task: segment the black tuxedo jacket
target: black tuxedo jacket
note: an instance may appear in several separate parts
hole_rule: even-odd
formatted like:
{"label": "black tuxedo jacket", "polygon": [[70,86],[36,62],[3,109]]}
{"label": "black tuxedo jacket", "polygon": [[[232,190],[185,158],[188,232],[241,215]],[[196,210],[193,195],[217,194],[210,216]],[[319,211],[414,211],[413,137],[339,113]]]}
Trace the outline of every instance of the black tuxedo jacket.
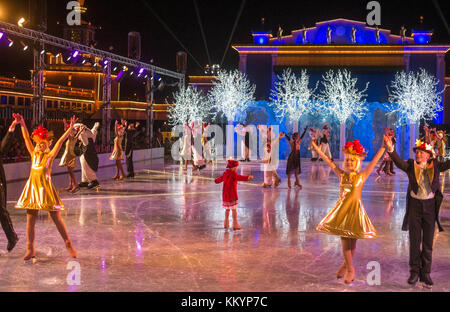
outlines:
{"label": "black tuxedo jacket", "polygon": [[[411,196],[410,195],[411,190],[417,194],[419,187],[418,182],[420,171],[416,169],[415,160],[411,159],[405,161],[394,151],[389,154],[396,166],[407,174],[409,181],[406,203],[406,211],[402,227],[404,231],[408,230],[408,219]],[[432,191],[435,195],[436,222],[440,231],[444,231],[439,221],[439,210],[443,199],[443,195],[440,190],[440,179],[439,181],[440,172],[448,170],[450,167],[450,159],[444,162],[440,162],[436,159],[432,159],[428,164],[427,170]]]}
{"label": "black tuxedo jacket", "polygon": [[9,147],[9,145],[13,136],[13,133],[9,132],[9,130],[7,130],[6,134],[3,139],[0,146],[0,202],[1,200],[0,205],[2,205],[5,209],[6,207],[6,198],[7,194],[6,183],[6,179],[4,170],[3,165],[3,157]]}

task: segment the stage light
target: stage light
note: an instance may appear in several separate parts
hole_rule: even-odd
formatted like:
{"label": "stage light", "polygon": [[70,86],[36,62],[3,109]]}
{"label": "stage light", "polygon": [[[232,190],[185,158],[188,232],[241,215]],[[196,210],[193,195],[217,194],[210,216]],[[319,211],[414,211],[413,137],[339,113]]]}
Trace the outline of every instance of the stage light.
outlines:
{"label": "stage light", "polygon": [[58,53],[57,55],[56,53],[56,58],[60,58],[58,57],[62,54],[60,53]]}
{"label": "stage light", "polygon": [[14,42],[13,40],[9,39],[8,38],[9,44],[7,45],[11,48],[13,46]]}
{"label": "stage light", "polygon": [[66,61],[70,61],[72,57],[70,56],[69,56]]}
{"label": "stage light", "polygon": [[148,78],[148,74],[147,73],[144,77],[144,78]]}
{"label": "stage light", "polygon": [[23,25],[25,22],[25,18],[21,17],[18,21],[17,23],[19,27],[23,27]]}
{"label": "stage light", "polygon": [[131,71],[130,76],[133,76],[134,72],[135,71]]}
{"label": "stage light", "polygon": [[108,64],[108,60],[106,60],[103,62],[105,66],[106,65]]}
{"label": "stage light", "polygon": [[28,45],[26,45],[23,47],[23,51],[26,51],[28,49]]}
{"label": "stage light", "polygon": [[28,49],[28,45],[26,44],[22,41],[20,41],[21,44],[23,48],[23,51],[26,51]]}
{"label": "stage light", "polygon": [[139,74],[142,74],[144,70],[145,69],[141,67],[139,70]]}
{"label": "stage light", "polygon": [[117,66],[115,67],[114,67],[113,71],[116,71],[117,70]]}
{"label": "stage light", "polygon": [[161,81],[162,79],[163,78],[158,77],[158,81]]}
{"label": "stage light", "polygon": [[85,58],[84,60],[83,58],[82,64],[85,64],[86,62]]}
{"label": "stage light", "polygon": [[0,33],[0,40],[2,38],[4,34],[1,32]]}
{"label": "stage light", "polygon": [[95,67],[99,65],[98,64],[96,61],[93,66]]}
{"label": "stage light", "polygon": [[75,58],[79,55],[79,51],[75,51],[72,56]]}
{"label": "stage light", "polygon": [[45,53],[45,49],[41,50],[40,54],[43,55]]}

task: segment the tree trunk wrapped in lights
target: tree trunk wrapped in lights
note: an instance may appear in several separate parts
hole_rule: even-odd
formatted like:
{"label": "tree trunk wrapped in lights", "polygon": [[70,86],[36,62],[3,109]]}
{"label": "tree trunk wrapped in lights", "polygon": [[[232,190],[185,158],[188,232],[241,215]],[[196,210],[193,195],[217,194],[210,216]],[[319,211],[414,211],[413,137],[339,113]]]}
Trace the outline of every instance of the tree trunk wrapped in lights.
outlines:
{"label": "tree trunk wrapped in lights", "polygon": [[238,70],[228,72],[221,69],[213,82],[213,87],[209,94],[210,101],[218,112],[222,112],[226,117],[228,122],[227,133],[227,143],[226,154],[227,158],[233,157],[234,147],[234,136],[232,124],[237,113],[245,111],[250,101],[254,101],[255,85],[252,85],[245,75]]}
{"label": "tree trunk wrapped in lights", "polygon": [[403,125],[410,124],[409,157],[413,159],[412,150],[419,133],[418,128],[421,120],[432,120],[437,116],[437,112],[442,110],[441,101],[442,103],[442,91],[438,91],[438,80],[433,76],[429,74],[422,68],[416,72],[412,71],[407,73],[403,72],[396,73],[394,80],[391,83],[391,87],[389,91],[389,107],[392,113],[396,113],[398,118],[397,125]]}
{"label": "tree trunk wrapped in lights", "polygon": [[277,80],[275,83],[274,88],[271,92],[271,104],[275,107],[275,112],[278,118],[286,118],[293,122],[293,132],[298,132],[298,122],[301,117],[302,116],[309,113],[315,108],[314,97],[314,93],[317,88],[317,83],[314,89],[309,88],[309,76],[306,70],[302,70],[300,77],[297,78],[290,68],[284,70],[281,75],[277,76]]}
{"label": "tree trunk wrapped in lights", "polygon": [[336,71],[330,70],[322,77],[323,81],[322,80],[323,89],[319,97],[326,111],[331,115],[336,117],[340,124],[340,159],[344,158],[342,150],[345,144],[345,125],[348,119],[352,116],[357,119],[361,119],[366,113],[368,111],[365,100],[366,96],[365,92],[368,88],[369,83],[367,81],[365,88],[361,90],[357,88],[357,78],[353,78],[351,72],[345,69]]}

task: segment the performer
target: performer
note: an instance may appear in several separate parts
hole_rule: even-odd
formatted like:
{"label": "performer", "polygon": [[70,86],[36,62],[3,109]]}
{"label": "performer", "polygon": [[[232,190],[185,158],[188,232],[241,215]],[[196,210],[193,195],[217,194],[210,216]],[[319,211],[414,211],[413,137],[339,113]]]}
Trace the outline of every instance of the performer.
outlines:
{"label": "performer", "polygon": [[329,27],[328,26],[326,34],[327,38],[327,44],[331,44],[332,43],[331,39],[332,41],[332,29]]}
{"label": "performer", "polygon": [[192,159],[192,154],[193,138],[192,134],[194,126],[194,125],[193,121],[190,126],[187,122],[184,126],[184,131],[183,144],[182,149],[180,153],[181,157],[185,160],[185,163],[184,170],[187,170],[188,161],[192,163],[194,171],[196,168]]}
{"label": "performer", "polygon": [[380,31],[378,25],[377,25],[375,29],[375,35],[376,41],[378,44],[381,43],[380,36]]}
{"label": "performer", "polygon": [[[74,174],[74,170],[76,166],[76,155],[74,150],[77,142],[79,134],[81,133],[80,129],[73,128],[69,135],[65,145],[65,150],[59,164],[60,167],[67,167],[69,175],[69,186],[64,190],[74,193],[80,190],[78,185]],[[66,130],[71,126],[66,121],[66,119],[63,119],[64,126]]]}
{"label": "performer", "polygon": [[193,158],[195,169],[200,170],[204,169],[207,166],[203,157],[203,147],[202,142],[203,130],[202,123],[197,122],[194,125],[192,133],[194,142],[193,147],[192,145]]}
{"label": "performer", "polygon": [[[278,165],[278,154],[276,154],[277,158],[272,164],[271,152],[274,147],[277,152],[278,150],[278,143],[281,138],[280,136],[276,137],[272,130],[272,126],[267,127],[264,125],[258,125],[258,129],[262,137],[263,141],[268,142],[266,143],[270,145],[270,149],[266,147],[265,152],[268,153],[269,157],[263,155],[263,161],[265,164],[264,169],[265,174],[268,168],[272,168],[272,172],[269,174],[267,171],[267,181],[274,179],[274,187],[277,187],[282,181],[278,174],[276,169]],[[265,177],[265,181],[263,185],[266,184],[266,174]]]}
{"label": "performer", "polygon": [[445,152],[447,140],[446,135],[446,131],[439,130],[438,132],[437,130],[437,139],[436,144],[437,154],[436,152],[439,161],[444,161],[446,154],[446,150]]}
{"label": "performer", "polygon": [[1,142],[0,149],[0,221],[4,232],[8,240],[7,249],[8,252],[11,252],[19,240],[12,223],[11,218],[7,209],[7,190],[6,179],[4,170],[3,165],[3,157],[7,152],[10,146],[15,128],[18,123],[17,119],[16,114],[13,114],[14,119],[11,124],[7,132],[3,138]]}
{"label": "performer", "polygon": [[344,162],[344,170],[340,169],[315,143],[312,143],[317,152],[331,168],[336,175],[340,178],[340,194],[339,199],[333,208],[317,226],[317,230],[329,234],[341,236],[341,240],[344,262],[338,271],[336,275],[338,279],[345,276],[344,282],[347,284],[351,283],[354,279],[355,274],[353,264],[353,259],[356,249],[356,245],[357,239],[375,238],[377,235],[375,228],[368,217],[362,204],[361,193],[365,182],[381,157],[385,150],[384,144],[379,150],[367,167],[361,172],[361,163],[367,154],[357,139],[352,142],[348,142],[343,149],[345,157]]}
{"label": "performer", "polygon": [[416,284],[419,279],[425,287],[431,287],[433,282],[430,276],[431,271],[432,259],[433,240],[435,229],[435,223],[437,223],[439,231],[444,231],[439,221],[439,211],[443,198],[439,179],[440,173],[450,168],[450,160],[443,162],[433,159],[432,147],[429,143],[418,140],[414,149],[415,155],[415,160],[411,159],[406,161],[402,160],[396,152],[390,138],[386,136],[385,140],[390,156],[397,167],[408,175],[409,183],[406,196],[406,212],[403,221],[402,230],[409,231],[410,251],[409,257],[410,275],[407,282],[412,285]]}
{"label": "performer", "polygon": [[228,160],[227,165],[227,170],[219,177],[215,179],[215,183],[218,184],[223,182],[223,193],[222,191],[223,206],[225,210],[225,215],[224,228],[229,228],[229,216],[230,210],[232,211],[233,225],[233,230],[240,230],[242,227],[238,224],[237,217],[237,207],[238,203],[237,186],[237,181],[248,181],[254,178],[251,176],[243,176],[236,173],[239,163],[240,162],[233,160]]}
{"label": "performer", "polygon": [[312,154],[312,156],[311,161],[314,162],[318,160],[318,155],[314,148],[313,148],[311,143],[313,142],[317,145],[321,144],[319,142],[320,130],[312,127],[310,130],[309,134],[311,139],[310,145],[308,146],[308,150],[310,150]]}
{"label": "performer", "polygon": [[92,129],[88,129],[85,125],[81,124],[76,124],[75,127],[80,128],[81,133],[80,133],[78,138],[82,143],[87,150],[80,156],[81,172],[81,182],[78,187],[86,187],[89,189],[99,186],[99,183],[96,174],[97,169],[98,171],[98,164],[99,160],[95,148],[95,142],[98,130],[99,124],[97,121]]}
{"label": "performer", "polygon": [[209,122],[206,126],[206,124],[203,124],[202,136],[203,156],[208,164],[212,164],[212,160],[211,145],[210,141],[213,140],[210,138],[209,140],[208,137],[209,128],[211,125]]}
{"label": "performer", "polygon": [[19,209],[27,209],[27,224],[26,228],[27,234],[27,250],[23,260],[29,260],[35,257],[34,241],[35,237],[35,225],[39,210],[48,211],[66,245],[67,250],[72,257],[76,259],[77,253],[73,246],[64,223],[59,212],[64,210],[64,206],[52,182],[51,173],[53,162],[64,142],[73,130],[74,125],[77,120],[74,115],[71,119],[69,127],[51,150],[49,148],[52,143],[53,133],[48,131],[44,127],[40,126],[32,133],[32,139],[36,142],[36,146],[33,146],[23,117],[17,114],[16,119],[21,126],[22,132],[26,147],[31,157],[32,166],[29,179],[15,207]]}
{"label": "performer", "polygon": [[[388,153],[386,152],[385,152],[381,163],[379,167],[376,171],[376,172],[380,177],[380,173],[382,169],[384,171],[386,175],[390,176],[394,174],[391,173],[391,169],[392,161]],[[390,136],[391,134],[391,129],[389,128],[385,128],[384,131],[386,136]]]}
{"label": "performer", "polygon": [[116,163],[116,175],[112,178],[115,180],[123,180],[125,175],[124,170],[122,164],[123,158],[123,153],[122,142],[125,134],[125,130],[127,127],[127,122],[123,120],[122,119],[120,125],[116,119],[115,124],[115,132],[116,136],[114,140],[114,148],[112,153],[109,159],[115,161]]}
{"label": "performer", "polygon": [[285,132],[281,132],[278,137],[275,138],[268,143],[266,145],[263,155],[263,166],[262,166],[264,174],[264,181],[261,186],[264,188],[272,187],[272,183],[276,187],[281,183],[281,179],[277,173],[276,169],[277,161],[273,161],[272,156],[272,146],[278,146],[279,140],[285,136]]}
{"label": "performer", "polygon": [[139,122],[136,122],[136,125],[132,123],[128,125],[127,129],[125,133],[125,152],[127,169],[128,175],[127,173],[127,178],[132,178],[135,176],[133,160],[133,154],[136,138],[141,134],[135,129],[139,126]]}
{"label": "performer", "polygon": [[296,132],[292,135],[292,139],[287,135],[285,135],[291,147],[291,152],[288,157],[286,169],[286,174],[288,178],[288,188],[291,189],[291,179],[292,171],[294,171],[295,179],[295,186],[298,186],[301,190],[302,186],[299,180],[299,175],[301,172],[300,146],[302,140],[305,134],[308,127],[305,127],[304,131],[300,137],[298,136],[298,132]]}
{"label": "performer", "polygon": [[235,128],[235,130],[238,134],[244,138],[241,142],[241,154],[242,158],[241,161],[244,162],[249,162],[250,160],[250,133],[252,133],[252,127],[247,127],[247,125],[245,124],[238,124]]}
{"label": "performer", "polygon": [[[328,124],[325,124],[321,133],[320,140],[320,148],[323,154],[324,154],[333,161],[333,158],[331,154],[329,145],[330,137],[330,133],[331,127],[328,126]],[[320,156],[319,161],[323,161],[323,158],[321,157]]]}

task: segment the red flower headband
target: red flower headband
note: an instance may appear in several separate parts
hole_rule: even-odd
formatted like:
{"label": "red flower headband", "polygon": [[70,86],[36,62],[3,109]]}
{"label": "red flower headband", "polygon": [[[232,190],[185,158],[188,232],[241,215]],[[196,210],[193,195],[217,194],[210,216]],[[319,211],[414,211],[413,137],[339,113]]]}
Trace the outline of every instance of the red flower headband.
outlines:
{"label": "red flower headband", "polygon": [[363,147],[360,143],[359,140],[356,139],[352,142],[347,142],[345,146],[342,150],[346,153],[359,156],[365,157],[367,154]]}
{"label": "red flower headband", "polygon": [[45,140],[48,141],[52,140],[53,136],[53,134],[52,132],[48,132],[48,130],[42,126],[38,126],[38,128],[33,131],[32,135],[32,139],[37,142]]}

